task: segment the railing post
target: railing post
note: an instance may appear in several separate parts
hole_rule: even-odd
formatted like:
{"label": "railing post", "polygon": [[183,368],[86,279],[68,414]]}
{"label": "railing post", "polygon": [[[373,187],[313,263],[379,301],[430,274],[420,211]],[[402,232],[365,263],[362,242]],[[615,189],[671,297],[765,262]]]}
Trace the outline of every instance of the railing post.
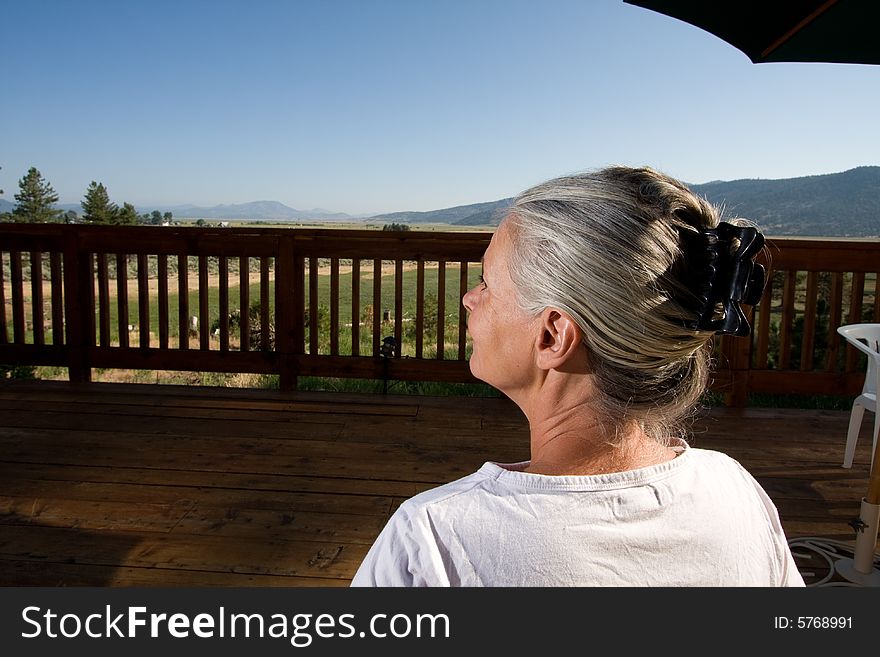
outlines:
{"label": "railing post", "polygon": [[94,297],[92,285],[91,255],[80,253],[79,242],[79,234],[76,228],[70,226],[65,234],[64,249],[64,296],[66,323],[66,337],[68,360],[68,374],[70,382],[86,383],[91,381],[91,370],[88,359],[90,326],[94,318]]}
{"label": "railing post", "polygon": [[[296,318],[294,294],[297,284],[302,285],[302,278],[297,282],[294,259],[294,241],[292,236],[283,236],[278,239],[275,257],[275,345],[279,371],[280,387],[281,391],[292,391],[297,389],[297,369],[294,356],[297,352],[296,346]],[[299,318],[300,326],[303,318]]]}

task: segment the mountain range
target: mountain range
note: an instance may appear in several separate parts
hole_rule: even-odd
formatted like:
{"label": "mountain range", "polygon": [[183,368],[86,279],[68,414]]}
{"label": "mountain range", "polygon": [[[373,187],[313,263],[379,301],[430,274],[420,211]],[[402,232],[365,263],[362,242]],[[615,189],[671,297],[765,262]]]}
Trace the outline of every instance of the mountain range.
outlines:
{"label": "mountain range", "polygon": [[[837,173],[782,179],[744,179],[687,185],[695,192],[723,209],[723,217],[744,217],[757,223],[767,235],[862,237],[880,236],[880,166],[864,166]],[[446,223],[456,225],[497,225],[514,198],[508,198],[497,201],[425,212],[401,212],[375,216],[370,221],[391,221],[409,223]]]}
{"label": "mountain range", "polygon": [[[691,189],[723,208],[725,217],[744,217],[755,221],[767,235],[880,237],[880,166],[862,166],[842,172],[784,179],[744,179],[691,184]],[[264,201],[208,207],[189,205],[138,208],[138,212],[171,212],[175,218],[231,219],[281,221],[292,220],[424,224],[444,224],[463,226],[496,226],[512,202],[513,197],[500,200],[419,212],[396,212],[366,217],[320,209],[298,210],[275,201]],[[10,212],[15,205],[9,201],[0,198],[0,212]],[[60,209],[81,212],[79,204],[59,204]]]}

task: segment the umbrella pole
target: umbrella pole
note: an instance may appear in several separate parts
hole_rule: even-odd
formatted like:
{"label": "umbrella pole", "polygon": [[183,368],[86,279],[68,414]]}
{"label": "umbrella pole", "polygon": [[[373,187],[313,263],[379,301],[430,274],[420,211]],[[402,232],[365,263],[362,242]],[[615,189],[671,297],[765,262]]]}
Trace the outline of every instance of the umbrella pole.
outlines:
{"label": "umbrella pole", "polygon": [[839,574],[849,581],[866,586],[880,586],[880,570],[873,567],[875,546],[876,546],[880,524],[880,447],[873,454],[871,470],[867,495],[862,500],[855,544],[854,559],[840,559],[835,564],[835,568]]}

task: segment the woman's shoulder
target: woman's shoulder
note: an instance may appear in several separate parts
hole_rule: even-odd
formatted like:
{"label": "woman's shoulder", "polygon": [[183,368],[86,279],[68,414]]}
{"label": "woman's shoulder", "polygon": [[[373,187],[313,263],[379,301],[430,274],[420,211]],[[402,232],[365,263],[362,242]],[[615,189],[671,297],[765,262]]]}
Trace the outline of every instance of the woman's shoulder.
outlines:
{"label": "woman's shoulder", "polygon": [[476,491],[485,489],[486,485],[493,479],[492,472],[497,466],[487,462],[479,470],[452,481],[423,491],[411,497],[402,503],[400,508],[404,511],[410,513],[424,508],[448,503],[459,497]]}

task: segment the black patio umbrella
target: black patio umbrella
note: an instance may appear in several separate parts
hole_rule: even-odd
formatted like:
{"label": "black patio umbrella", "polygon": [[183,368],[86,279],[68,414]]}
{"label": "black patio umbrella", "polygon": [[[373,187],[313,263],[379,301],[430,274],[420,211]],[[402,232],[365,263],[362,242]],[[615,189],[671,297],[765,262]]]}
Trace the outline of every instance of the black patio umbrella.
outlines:
{"label": "black patio umbrella", "polygon": [[649,9],[694,25],[726,41],[746,54],[753,63],[778,62],[814,62],[880,64],[880,39],[877,32],[880,27],[880,1],[876,0],[623,0],[628,4]]}

